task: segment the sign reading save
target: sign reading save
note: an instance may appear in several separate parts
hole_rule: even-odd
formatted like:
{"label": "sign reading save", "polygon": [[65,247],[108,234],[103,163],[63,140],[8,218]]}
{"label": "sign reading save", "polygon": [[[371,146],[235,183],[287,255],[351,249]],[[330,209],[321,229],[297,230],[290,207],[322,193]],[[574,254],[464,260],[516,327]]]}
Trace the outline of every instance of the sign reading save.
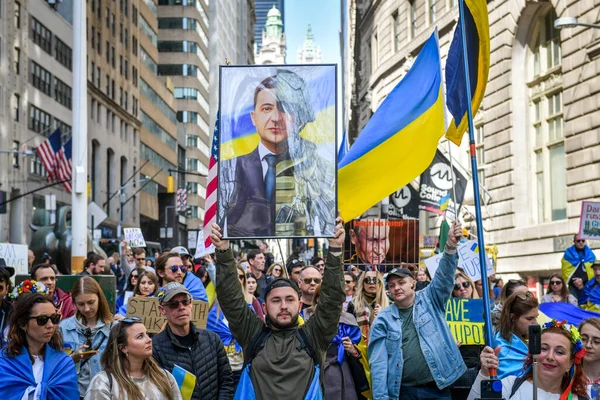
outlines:
{"label": "sign reading save", "polygon": [[485,344],[485,334],[483,314],[483,299],[473,299],[451,298],[446,305],[446,312],[445,317],[454,339],[462,345],[473,344]]}
{"label": "sign reading save", "polygon": [[[148,333],[157,333],[161,331],[166,322],[166,318],[159,312],[159,302],[157,297],[132,297],[128,300],[127,309],[127,317],[140,317],[147,330]],[[191,319],[195,326],[202,329],[206,328],[209,311],[208,303],[203,301],[193,300],[192,317]]]}

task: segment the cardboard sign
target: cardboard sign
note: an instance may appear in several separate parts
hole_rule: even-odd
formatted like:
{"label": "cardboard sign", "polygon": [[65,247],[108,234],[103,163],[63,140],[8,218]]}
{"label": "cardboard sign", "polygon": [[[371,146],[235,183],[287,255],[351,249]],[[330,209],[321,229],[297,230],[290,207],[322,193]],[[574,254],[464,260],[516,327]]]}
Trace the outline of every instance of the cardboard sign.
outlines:
{"label": "cardboard sign", "polygon": [[146,247],[146,243],[140,228],[124,228],[124,236],[130,247],[134,248],[139,247]]}
{"label": "cardboard sign", "polygon": [[202,230],[199,230],[198,232],[196,245],[196,249],[195,253],[194,258],[200,258],[208,254],[211,254],[215,252],[215,248],[213,244],[212,244],[207,248],[205,247],[205,243],[204,234]]}
{"label": "cardboard sign", "polygon": [[[159,311],[159,302],[157,297],[131,297],[127,304],[127,317],[137,317],[141,318],[143,323],[147,329],[148,333],[157,333],[161,331],[167,320]],[[191,319],[195,326],[202,329],[206,328],[209,311],[208,303],[203,301],[193,300],[192,317]]]}
{"label": "cardboard sign", "polygon": [[21,275],[28,274],[28,246],[24,245],[7,243],[0,243],[0,258],[4,259],[8,267],[13,267],[15,270],[15,275]]}
{"label": "cardboard sign", "polygon": [[600,240],[600,202],[588,201],[583,201],[580,218],[580,223],[578,235],[580,239],[593,240]]}
{"label": "cardboard sign", "polygon": [[[481,276],[479,258],[479,249],[476,241],[468,241],[459,245],[457,251],[459,258],[457,267],[461,269],[473,282],[480,280]],[[424,261],[431,277],[433,278],[437,270],[440,261],[442,257],[442,253],[429,258]],[[487,274],[488,276],[495,273],[491,262],[486,253]]]}
{"label": "cardboard sign", "polygon": [[451,298],[446,305],[446,312],[445,317],[455,341],[460,342],[461,345],[476,344],[485,344],[485,332],[483,314],[483,300],[479,299],[473,299]]}

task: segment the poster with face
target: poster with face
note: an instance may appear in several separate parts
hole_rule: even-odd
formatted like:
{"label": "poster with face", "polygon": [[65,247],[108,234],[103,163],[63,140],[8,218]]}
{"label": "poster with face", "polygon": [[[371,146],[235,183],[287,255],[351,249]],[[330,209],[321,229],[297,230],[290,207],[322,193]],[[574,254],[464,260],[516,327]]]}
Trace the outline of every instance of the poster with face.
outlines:
{"label": "poster with face", "polygon": [[218,176],[217,220],[227,238],[257,238],[332,237],[337,214],[336,83],[337,65],[287,65],[281,66],[265,65],[261,66],[220,66],[219,170]]}

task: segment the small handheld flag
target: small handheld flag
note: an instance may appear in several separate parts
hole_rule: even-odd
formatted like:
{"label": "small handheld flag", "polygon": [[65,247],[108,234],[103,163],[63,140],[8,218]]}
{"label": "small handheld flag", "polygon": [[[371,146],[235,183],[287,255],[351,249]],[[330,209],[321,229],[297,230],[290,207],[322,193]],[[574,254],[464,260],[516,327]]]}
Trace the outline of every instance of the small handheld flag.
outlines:
{"label": "small handheld flag", "polygon": [[178,365],[174,365],[172,373],[177,383],[181,393],[183,400],[190,400],[193,394],[196,382],[196,376],[186,370]]}

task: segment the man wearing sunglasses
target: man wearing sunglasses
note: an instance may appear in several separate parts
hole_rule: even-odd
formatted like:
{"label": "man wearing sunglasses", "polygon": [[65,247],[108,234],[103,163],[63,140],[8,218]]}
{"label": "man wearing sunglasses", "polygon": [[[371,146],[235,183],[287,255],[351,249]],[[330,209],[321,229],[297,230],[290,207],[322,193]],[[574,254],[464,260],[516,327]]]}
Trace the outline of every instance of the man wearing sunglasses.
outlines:
{"label": "man wearing sunglasses", "polygon": [[[322,393],[315,369],[322,363],[325,352],[336,334],[343,303],[345,299],[342,258],[341,258],[345,235],[342,218],[338,216],[333,238],[329,240],[329,249],[316,312],[299,328],[298,321],[300,306],[299,290],[295,282],[285,278],[277,278],[267,286],[264,296],[263,310],[266,315],[266,324],[249,308],[236,278],[237,270],[234,257],[227,240],[222,240],[221,228],[213,223],[211,239],[216,248],[217,271],[216,292],[223,312],[228,321],[231,332],[243,349],[245,366],[238,388],[240,398],[275,399],[298,400],[304,399],[311,388],[311,399],[315,393]],[[318,270],[311,268],[320,277]]]}
{"label": "man wearing sunglasses", "polygon": [[594,273],[592,266],[596,259],[595,255],[586,244],[585,239],[580,239],[576,233],[573,240],[574,244],[565,251],[562,261],[562,275],[565,282],[567,282],[571,294],[579,300],[582,291],[587,282],[594,279]]}
{"label": "man wearing sunglasses", "polygon": [[232,399],[234,391],[232,373],[225,348],[219,336],[213,332],[198,328],[191,322],[192,314],[192,297],[189,291],[182,285],[176,282],[171,282],[158,291],[159,303],[159,310],[167,320],[167,327],[152,339],[153,354],[160,367],[172,372],[175,364],[196,376],[196,384],[191,398],[195,400],[206,399]]}
{"label": "man wearing sunglasses", "polygon": [[322,274],[318,269],[311,265],[304,267],[300,273],[298,281],[298,285],[301,291],[301,310],[300,315],[304,317],[304,310],[312,306],[313,300],[314,295],[317,287],[321,284],[322,280]]}
{"label": "man wearing sunglasses", "polygon": [[202,281],[192,273],[188,272],[188,267],[183,262],[181,258],[180,253],[171,251],[161,254],[156,261],[156,272],[161,285],[166,285],[171,282],[176,282],[184,285],[195,300],[208,301],[208,297]]}
{"label": "man wearing sunglasses", "polygon": [[466,367],[445,318],[445,308],[454,288],[456,267],[458,262],[457,250],[458,240],[462,237],[460,224],[453,223],[448,238],[445,249],[437,270],[430,284],[420,291],[416,291],[416,283],[411,272],[405,268],[395,268],[389,272],[386,278],[390,295],[394,303],[380,311],[371,328],[368,347],[368,356],[371,368],[373,399],[451,399],[449,386],[465,373]]}

